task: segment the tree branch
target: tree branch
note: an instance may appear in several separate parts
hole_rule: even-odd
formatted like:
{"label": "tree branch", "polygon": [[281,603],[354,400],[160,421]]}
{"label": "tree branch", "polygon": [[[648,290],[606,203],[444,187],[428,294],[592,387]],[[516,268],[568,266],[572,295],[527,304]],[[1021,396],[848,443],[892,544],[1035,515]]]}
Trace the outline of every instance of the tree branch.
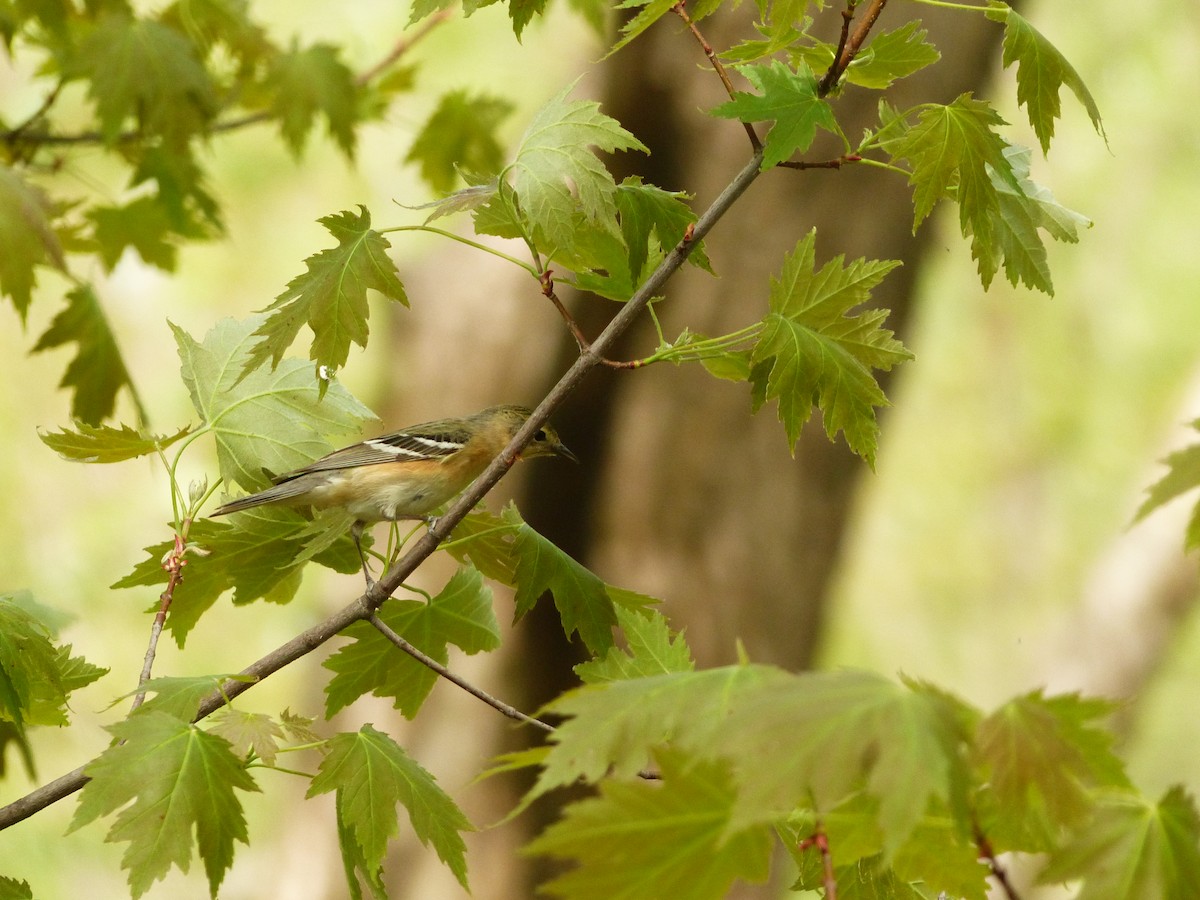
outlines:
{"label": "tree branch", "polygon": [[[446,512],[377,582],[350,604],[242,670],[241,675],[251,677],[254,681],[228,681],[202,701],[193,722],[203,719],[262,680],[319,647],[352,623],[370,619],[379,607],[424,560],[511,467],[512,462],[563,401],[602,360],[604,351],[626,330],[686,260],[696,242],[701,241],[760,174],[761,151],[755,155],[696,222],[691,232],[675,246],[638,290],[554,386],[504,450]],[[0,809],[0,831],[81,789],[89,780],[80,767]]]}
{"label": "tree branch", "polygon": [[849,27],[859,0],[848,0],[847,7],[842,14],[843,22],[838,51],[833,62],[818,86],[818,96],[825,96],[831,91],[859,51],[886,4],[889,0],[872,0],[863,19],[853,33],[849,34]]}

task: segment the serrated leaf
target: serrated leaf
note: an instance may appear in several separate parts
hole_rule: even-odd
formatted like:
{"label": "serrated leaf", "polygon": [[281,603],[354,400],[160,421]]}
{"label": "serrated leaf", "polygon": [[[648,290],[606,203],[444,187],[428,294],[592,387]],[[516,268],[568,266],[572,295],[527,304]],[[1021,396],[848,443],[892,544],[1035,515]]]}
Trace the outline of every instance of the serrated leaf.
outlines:
{"label": "serrated leaf", "polygon": [[255,791],[259,789],[225,741],[163,712],[145,712],[107,728],[121,742],[110,747],[84,769],[90,780],[85,784],[69,830],[74,831],[97,818],[119,811],[105,839],[111,842],[129,841],[121,865],[128,870],[131,893],[139,898],[174,865],[186,873],[192,860],[193,830],[196,837],[196,849],[204,864],[210,888],[214,896],[232,861],[234,841],[248,843],[244,814],[234,790]]}
{"label": "serrated leaf", "polygon": [[339,826],[356,845],[368,871],[377,871],[382,865],[389,839],[398,833],[397,804],[405,807],[415,834],[424,846],[432,844],[437,854],[463,886],[467,887],[465,846],[460,833],[473,829],[468,820],[427,771],[409,757],[389,736],[378,731],[368,724],[355,733],[338,734],[328,742],[329,749],[307,793],[309,797],[332,791],[337,791]]}
{"label": "serrated leaf", "polygon": [[296,359],[284,359],[271,371],[260,368],[241,376],[253,351],[254,335],[265,319],[260,315],[240,321],[221,319],[199,343],[178,326],[172,325],[182,364],[182,374],[197,412],[214,433],[221,476],[227,483],[258,491],[264,484],[263,468],[275,474],[298,468],[334,450],[326,436],[356,434],[373,414],[336,382],[324,389],[317,382],[311,365]]}
{"label": "serrated leaf", "polygon": [[851,316],[849,311],[869,300],[870,291],[900,262],[856,260],[846,267],[840,255],[815,271],[815,230],[786,258],[780,277],[772,279],[770,297],[771,313],[764,319],[762,332],[749,361],[765,379],[763,399],[778,399],[780,420],[784,425],[789,445],[794,449],[802,425],[809,419],[814,402],[821,410],[826,432],[831,438],[843,430],[849,447],[873,466],[878,430],[874,408],[888,403],[871,370],[887,370],[912,356],[882,323],[888,311],[875,309]]}
{"label": "serrated leaf", "polygon": [[9,594],[0,595],[0,720],[11,722],[21,738],[26,724],[65,724],[65,709],[68,693],[62,677],[59,652],[52,642],[48,630],[37,618],[17,604]]}
{"label": "serrated leaf", "polygon": [[[506,0],[510,19],[516,39],[520,41],[525,27],[532,21],[535,16],[543,15],[547,5],[548,0]],[[495,0],[487,0],[481,5],[486,5]]]}
{"label": "serrated leaf", "polygon": [[567,638],[577,632],[590,652],[598,655],[613,645],[612,629],[617,623],[615,608],[602,580],[519,519],[512,508],[505,510],[504,519],[517,527],[513,548],[516,559],[516,620],[529,612],[542,594],[548,591],[552,594]]}
{"label": "serrated leaf", "polygon": [[[176,586],[166,627],[181,648],[190,630],[223,593],[232,589],[234,604],[242,605],[261,598],[276,603],[288,603],[298,590],[300,570],[310,559],[343,574],[360,571],[359,558],[344,524],[346,517],[334,511],[322,514],[312,523],[295,511],[282,508],[259,507],[232,515],[227,521],[198,520],[193,523],[188,540],[205,551],[204,555],[187,555],[183,580]],[[162,568],[162,559],[174,548],[171,540],[146,548],[147,556],[131,573],[112,585],[113,589],[166,584],[167,574]],[[337,533],[327,548],[311,554],[307,550],[315,538],[314,526]]]}
{"label": "serrated leaf", "polygon": [[[749,665],[695,672],[675,673],[588,686],[565,694],[546,707],[547,712],[568,717],[550,737],[553,747],[526,802],[550,790],[580,780],[592,782],[611,772],[613,778],[629,778],[641,769],[652,751],[667,744],[698,759],[730,759],[739,793],[730,817],[730,829],[774,822],[801,803],[814,803],[818,813],[833,809],[856,791],[864,789],[879,802],[876,820],[885,847],[893,850],[905,844],[929,808],[963,794],[968,776],[960,749],[964,740],[961,704],[935,691],[898,685],[870,673],[850,672],[792,675],[770,667]],[[787,752],[772,756],[772,766],[761,766],[762,747],[787,747]]]}
{"label": "serrated leaf", "polygon": [[300,158],[318,114],[323,115],[334,141],[348,158],[353,159],[356,145],[355,127],[358,117],[358,89],[352,72],[338,57],[339,49],[331,44],[320,43],[304,48],[294,47],[274,57],[265,85],[273,92],[271,112],[280,122],[281,134],[295,157]]}
{"label": "serrated leaf", "polygon": [[1005,23],[1002,63],[1005,69],[1017,62],[1017,103],[1025,107],[1044,154],[1048,152],[1054,134],[1055,122],[1061,115],[1060,91],[1065,83],[1086,111],[1096,131],[1107,141],[1097,104],[1079,74],[1055,46],[1006,3],[989,0],[987,17]]}
{"label": "serrated leaf", "polygon": [[603,657],[584,662],[574,667],[575,672],[586,685],[673,672],[692,671],[695,666],[690,650],[681,633],[672,633],[664,616],[654,610],[643,612],[636,611],[617,605],[616,614],[625,642],[625,648],[611,647]]}
{"label": "serrated leaf", "polygon": [[680,754],[663,751],[658,756],[662,783],[608,781],[600,785],[599,797],[570,804],[562,817],[529,845],[526,851],[574,861],[578,866],[541,887],[545,892],[574,900],[609,900],[620,897],[660,897],[675,900],[723,899],[735,881],[761,882],[767,878],[773,838],[770,828],[759,824],[730,832],[730,816],[737,793],[727,764],[717,761],[693,761]]}
{"label": "serrated leaf", "polygon": [[602,58],[606,60],[641,34],[656,21],[672,10],[677,0],[623,0],[617,5],[618,9],[642,8],[620,28],[621,37]]}
{"label": "serrated leaf", "polygon": [[[680,192],[669,192],[655,186],[643,184],[641,177],[634,176],[625,179],[618,187],[617,196],[621,233],[628,251],[628,267],[633,284],[639,284],[647,265],[650,247],[655,243],[663,249],[673,248],[683,239],[689,227],[696,222],[697,216],[686,203],[687,195]],[[696,243],[689,254],[688,261],[712,274],[712,269],[701,241]]]}
{"label": "serrated leaf", "polygon": [[133,429],[126,425],[120,427],[91,425],[84,422],[77,422],[73,429],[63,428],[56,432],[39,433],[39,439],[66,460],[89,463],[114,463],[150,454],[166,448],[189,433],[190,425],[171,435],[158,435],[150,433],[144,429]]}
{"label": "serrated leaf", "polygon": [[7,876],[0,875],[0,900],[34,900],[32,889],[27,881],[21,880]]}
{"label": "serrated leaf", "polygon": [[896,81],[937,62],[942,57],[935,47],[926,41],[927,31],[921,28],[921,20],[913,20],[898,29],[873,36],[865,48],[854,58],[844,75],[846,81],[866,88],[880,90],[888,88]]}
{"label": "serrated leaf", "polygon": [[284,735],[283,729],[270,717],[264,714],[244,711],[226,706],[209,719],[211,724],[209,731],[227,740],[232,746],[234,752],[240,759],[248,759],[252,754],[269,766],[274,766],[279,744]]}
{"label": "serrated leaf", "polygon": [[1096,720],[1112,713],[1113,705],[1107,701],[1083,699],[1074,694],[1046,698],[1037,690],[1010,701],[981,721],[976,730],[973,755],[987,789],[979,803],[982,808],[980,825],[998,851],[1014,849],[1037,852],[1054,849],[1064,828],[1079,825],[1094,808],[1096,788],[1129,788],[1122,766],[1111,750],[1112,734],[1098,727]]}
{"label": "serrated leaf", "polygon": [[998,178],[1020,193],[1021,187],[1004,152],[1007,145],[993,129],[1006,123],[986,102],[975,100],[967,92],[948,105],[929,104],[920,111],[917,123],[883,145],[896,157],[908,159],[912,168],[909,181],[914,187],[914,231],[942,198],[952,194],[959,204],[961,229],[965,235],[973,233],[990,242],[989,217],[997,212],[999,204],[994,178]]}
{"label": "serrated leaf", "polygon": [[[496,649],[500,644],[499,627],[492,608],[492,595],[478,570],[466,565],[459,569],[439,594],[428,603],[406,600],[392,600],[380,610],[379,615],[383,622],[423,652],[445,665],[448,661],[448,644],[454,644],[469,654]],[[354,640],[326,659],[323,665],[335,673],[326,688],[326,718],[368,693],[392,699],[396,708],[409,718],[413,718],[437,681],[437,674],[396,647],[368,623],[360,622],[345,629],[341,634]]]}
{"label": "serrated leaf", "polygon": [[480,175],[496,175],[503,164],[503,151],[496,137],[496,131],[501,122],[511,114],[514,107],[509,101],[489,96],[473,96],[464,90],[455,90],[443,95],[434,111],[413,141],[405,160],[419,163],[422,175],[434,190],[443,193],[451,191],[459,179],[459,171],[463,170]]}
{"label": "serrated leaf", "polygon": [[599,111],[599,104],[593,101],[569,101],[567,96],[573,88],[573,83],[551,99],[535,114],[524,135],[509,171],[522,216],[547,256],[573,243],[574,224],[577,213],[587,222],[616,224],[615,181],[591,148],[609,153],[633,149],[648,153],[647,148],[615,120]]}
{"label": "serrated leaf", "polygon": [[135,19],[124,11],[103,13],[78,44],[78,51],[70,57],[63,74],[69,79],[88,80],[88,94],[95,104],[102,136],[109,145],[115,143],[126,126],[133,122],[144,133],[166,135],[173,141],[181,141],[205,128],[217,109],[216,89],[190,43],[178,32],[159,21]]}
{"label": "serrated leaf", "polygon": [[67,308],[58,313],[31,352],[42,352],[72,343],[76,344],[75,355],[68,365],[58,387],[72,389],[72,416],[89,425],[95,425],[113,414],[117,393],[122,387],[133,388],[126,365],[108,321],[96,295],[90,285],[81,285],[67,293]]}
{"label": "serrated leaf", "polygon": [[0,293],[10,297],[18,314],[24,322],[36,281],[35,267],[46,264],[62,270],[64,266],[62,246],[51,225],[51,206],[43,191],[29,183],[10,167],[0,164],[0,245],[5,249],[0,255]]}
{"label": "serrated leaf", "polygon": [[107,272],[111,273],[128,248],[134,249],[143,261],[166,272],[175,272],[178,248],[172,240],[172,227],[165,210],[154,197],[142,196],[123,206],[95,206],[86,213],[93,224],[93,235],[98,247],[98,253]]}
{"label": "serrated leaf", "polygon": [[761,168],[766,170],[808,149],[814,139],[818,126],[834,134],[841,134],[830,106],[818,93],[818,81],[810,68],[803,61],[794,72],[777,59],[768,65],[758,64],[743,66],[740,70],[760,93],[734,92],[733,99],[711,110],[713,116],[736,119],[746,122],[774,121],[764,140],[764,155]]}
{"label": "serrated leaf", "polygon": [[[153,713],[169,715],[185,723],[191,723],[198,713],[201,702],[220,687],[225,680],[240,676],[210,674],[197,676],[161,676],[150,679],[117,700],[113,705],[138,693],[150,694],[135,714],[142,715]],[[240,680],[253,680],[241,675]]]}
{"label": "serrated leaf", "polygon": [[1058,203],[1049,190],[1029,179],[1030,151],[1023,147],[1005,146],[1004,155],[1010,165],[1020,190],[989,168],[997,200],[996,208],[985,213],[987,224],[982,236],[973,233],[974,223],[969,233],[972,238],[972,256],[977,260],[982,283],[986,290],[1002,263],[1007,279],[1015,286],[1019,282],[1053,295],[1051,275],[1041,232],[1045,232],[1056,240],[1073,243],[1078,241],[1078,227],[1092,227],[1090,220]]}
{"label": "serrated leaf", "polygon": [[1195,900],[1200,882],[1200,821],[1193,798],[1183,787],[1173,786],[1156,804],[1139,797],[1117,796],[1105,799],[1084,829],[1064,846],[1052,852],[1049,863],[1039,876],[1039,882],[1047,884],[1083,880],[1076,900]]}
{"label": "serrated leaf", "polygon": [[270,359],[273,367],[277,367],[303,325],[308,324],[314,336],[309,355],[316,363],[336,370],[346,363],[351,342],[366,347],[369,315],[367,289],[374,290],[408,307],[408,300],[394,263],[386,253],[391,244],[372,228],[369,211],[361,205],[357,214],[347,211],[321,218],[319,222],[338,240],[338,247],[321,251],[306,260],[306,273],[296,277],[265,311],[268,315],[253,334],[261,339],[254,345],[244,365],[243,373],[249,373]]}
{"label": "serrated leaf", "polygon": [[[1167,473],[1147,489],[1147,496],[1136,512],[1134,522],[1138,522],[1155,510],[1179,496],[1200,486],[1200,443],[1169,454],[1162,462],[1168,467]],[[1189,551],[1200,547],[1200,530],[1195,514],[1187,530],[1186,546]],[[1200,419],[1191,423],[1192,428],[1200,430]]]}
{"label": "serrated leaf", "polygon": [[308,744],[320,742],[321,738],[311,727],[316,718],[291,712],[290,708],[286,708],[279,714],[279,722],[283,729],[290,739],[298,743]]}

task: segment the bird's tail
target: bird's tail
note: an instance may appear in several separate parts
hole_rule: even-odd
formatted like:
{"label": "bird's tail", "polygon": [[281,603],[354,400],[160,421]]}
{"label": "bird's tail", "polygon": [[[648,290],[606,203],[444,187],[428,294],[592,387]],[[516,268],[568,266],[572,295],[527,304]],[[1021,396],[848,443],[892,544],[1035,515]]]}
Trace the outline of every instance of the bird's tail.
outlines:
{"label": "bird's tail", "polygon": [[224,515],[267,504],[286,502],[306,493],[311,486],[302,479],[293,479],[273,486],[262,491],[232,500],[220,506],[209,515],[213,517]]}

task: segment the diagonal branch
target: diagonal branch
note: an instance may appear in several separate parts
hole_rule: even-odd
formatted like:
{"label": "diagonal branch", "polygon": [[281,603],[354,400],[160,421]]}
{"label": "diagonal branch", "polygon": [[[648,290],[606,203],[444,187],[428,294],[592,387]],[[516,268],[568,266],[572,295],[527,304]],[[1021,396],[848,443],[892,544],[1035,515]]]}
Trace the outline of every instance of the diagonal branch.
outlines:
{"label": "diagonal branch", "polygon": [[[626,330],[686,260],[696,242],[701,241],[760,174],[761,151],[754,156],[696,222],[693,230],[671,250],[638,290],[556,384],[503,451],[435,524],[369,589],[346,606],[242,670],[240,674],[254,681],[228,681],[202,701],[194,721],[203,719],[262,680],[308,654],[355,622],[369,620],[378,608],[398,588],[511,467],[512,462],[563,401],[603,359],[603,353]],[[81,766],[0,809],[0,830],[21,821],[84,787],[88,780]]]}

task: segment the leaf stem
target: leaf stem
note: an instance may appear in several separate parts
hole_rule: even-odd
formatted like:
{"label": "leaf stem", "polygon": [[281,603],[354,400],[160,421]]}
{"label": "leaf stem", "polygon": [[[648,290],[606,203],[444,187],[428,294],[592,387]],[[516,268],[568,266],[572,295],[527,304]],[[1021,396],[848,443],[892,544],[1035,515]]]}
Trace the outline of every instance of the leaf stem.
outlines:
{"label": "leaf stem", "polygon": [[436,660],[424,653],[406,640],[380,619],[377,613],[373,612],[366,620],[390,642],[428,668],[495,709],[507,717],[535,727],[547,732],[554,732],[554,726],[528,715],[496,698],[457,675]]}
{"label": "leaf stem", "polygon": [[495,248],[447,230],[425,225],[410,225],[376,229],[380,234],[410,231],[425,232],[447,238],[487,253],[519,267],[536,279],[540,277],[538,269],[534,266]]}

